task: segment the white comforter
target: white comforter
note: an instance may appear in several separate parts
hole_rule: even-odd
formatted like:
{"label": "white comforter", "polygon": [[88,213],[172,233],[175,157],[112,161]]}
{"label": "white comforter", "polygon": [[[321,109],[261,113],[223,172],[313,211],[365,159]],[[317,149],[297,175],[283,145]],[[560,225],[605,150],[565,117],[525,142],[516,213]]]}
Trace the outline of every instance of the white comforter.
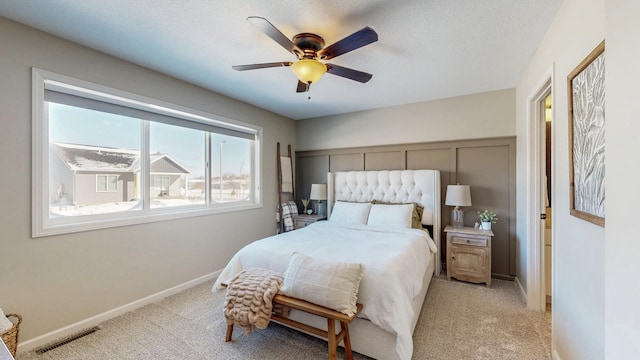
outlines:
{"label": "white comforter", "polygon": [[297,251],[308,256],[342,262],[361,263],[365,265],[365,272],[359,288],[358,301],[364,305],[363,310],[359,315],[385,330],[397,334],[396,351],[401,359],[411,359],[413,349],[411,327],[411,320],[414,315],[411,305],[413,298],[420,292],[427,267],[437,249],[433,241],[424,230],[416,229],[387,229],[365,225],[341,224],[329,221],[320,221],[301,229],[273,236],[251,243],[235,254],[223,271],[214,285],[214,290],[222,288],[220,284],[246,268],[256,267],[265,268],[284,273],[292,253]]}

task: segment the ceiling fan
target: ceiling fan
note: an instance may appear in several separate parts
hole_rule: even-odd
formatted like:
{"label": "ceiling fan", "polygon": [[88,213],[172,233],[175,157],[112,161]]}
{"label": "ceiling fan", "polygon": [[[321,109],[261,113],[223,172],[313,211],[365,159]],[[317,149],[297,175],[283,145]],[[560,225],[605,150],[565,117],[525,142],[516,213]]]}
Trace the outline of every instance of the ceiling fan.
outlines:
{"label": "ceiling fan", "polygon": [[316,82],[326,73],[332,74],[363,83],[367,82],[372,78],[372,74],[323,62],[367,45],[378,40],[378,35],[372,28],[366,27],[346,37],[331,45],[325,47],[324,39],[320,36],[312,33],[301,33],[296,35],[290,40],[266,19],[261,17],[251,16],[247,20],[299,59],[295,62],[278,62],[242,65],[231,66],[235,70],[241,71],[277,67],[290,67],[298,78],[297,92],[308,92],[311,84]]}

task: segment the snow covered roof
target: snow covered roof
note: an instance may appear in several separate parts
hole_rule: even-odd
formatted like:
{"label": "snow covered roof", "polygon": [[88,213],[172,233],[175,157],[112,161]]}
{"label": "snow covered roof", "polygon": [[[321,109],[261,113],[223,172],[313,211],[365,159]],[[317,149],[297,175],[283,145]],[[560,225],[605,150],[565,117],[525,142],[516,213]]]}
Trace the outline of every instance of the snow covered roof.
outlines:
{"label": "snow covered roof", "polygon": [[[139,151],[115,148],[51,142],[51,147],[64,163],[73,171],[128,172],[139,171]],[[181,173],[190,173],[190,171],[166,154],[156,153],[151,155],[151,164],[161,159],[165,159],[178,168]]]}
{"label": "snow covered roof", "polygon": [[139,151],[104,147],[59,143],[51,143],[52,148],[71,170],[94,171],[128,171],[132,165],[139,156]]}

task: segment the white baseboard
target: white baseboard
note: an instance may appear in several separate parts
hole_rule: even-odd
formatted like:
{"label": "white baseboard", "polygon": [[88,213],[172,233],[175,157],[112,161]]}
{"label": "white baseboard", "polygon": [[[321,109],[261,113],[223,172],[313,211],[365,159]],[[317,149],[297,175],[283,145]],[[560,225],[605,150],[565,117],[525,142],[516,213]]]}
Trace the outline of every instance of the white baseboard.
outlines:
{"label": "white baseboard", "polygon": [[159,292],[113,309],[80,321],[29,340],[19,343],[18,348],[18,353],[26,352],[38,348],[55,340],[69,336],[85,329],[93,327],[103,322],[123,314],[180,292],[187,289],[218,277],[222,269],[173,287]]}
{"label": "white baseboard", "polygon": [[518,278],[519,277],[515,277],[515,282],[518,286],[519,288],[524,301],[527,302],[527,294]]}
{"label": "white baseboard", "polygon": [[558,351],[553,350],[552,353],[552,359],[555,360],[561,360],[561,358],[557,352]]}

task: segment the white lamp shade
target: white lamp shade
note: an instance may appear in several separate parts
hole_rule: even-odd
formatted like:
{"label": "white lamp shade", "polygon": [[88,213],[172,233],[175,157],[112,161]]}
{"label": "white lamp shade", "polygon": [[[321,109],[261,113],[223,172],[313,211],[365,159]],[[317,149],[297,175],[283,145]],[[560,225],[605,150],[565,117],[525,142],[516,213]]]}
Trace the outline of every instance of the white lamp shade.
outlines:
{"label": "white lamp shade", "polygon": [[309,198],[312,200],[326,200],[327,198],[327,189],[326,184],[312,184]]}
{"label": "white lamp shade", "polygon": [[472,205],[470,193],[470,189],[469,185],[447,185],[447,191],[446,196],[445,205],[452,206],[470,206]]}

